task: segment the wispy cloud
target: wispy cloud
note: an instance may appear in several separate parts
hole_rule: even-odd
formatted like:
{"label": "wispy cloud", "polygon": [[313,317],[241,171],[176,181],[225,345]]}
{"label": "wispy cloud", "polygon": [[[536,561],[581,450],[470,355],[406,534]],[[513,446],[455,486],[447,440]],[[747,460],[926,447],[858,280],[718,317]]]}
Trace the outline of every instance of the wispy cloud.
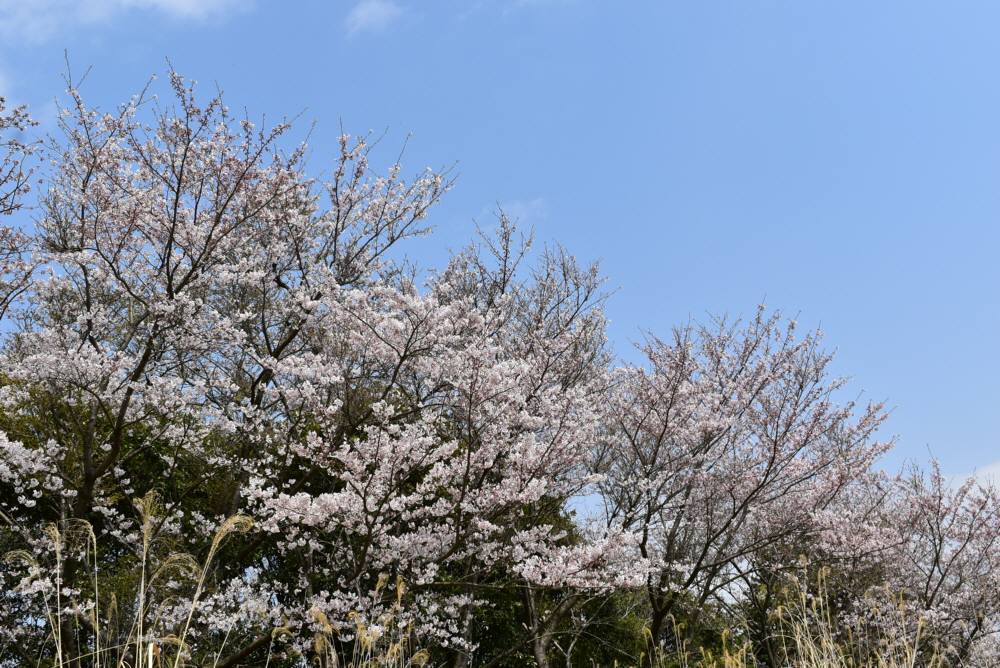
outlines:
{"label": "wispy cloud", "polygon": [[1000,484],[1000,462],[995,462],[977,469],[966,477],[973,477],[982,484],[996,485]]}
{"label": "wispy cloud", "polygon": [[498,15],[506,17],[515,16],[524,12],[533,11],[577,4],[581,0],[452,0],[457,9],[454,15],[456,19],[464,21],[484,13]]}
{"label": "wispy cloud", "polygon": [[996,461],[976,468],[974,470],[945,476],[950,488],[957,489],[971,478],[977,483],[984,486],[990,486],[1000,489],[1000,461]]}
{"label": "wispy cloud", "polygon": [[167,16],[186,19],[203,19],[237,10],[247,4],[238,0],[0,0],[0,37],[9,42],[41,42],[56,35],[61,31],[81,25],[93,25],[111,20],[117,16],[130,11],[153,11]]}
{"label": "wispy cloud", "polygon": [[507,0],[506,4],[509,6],[518,7],[528,7],[548,5],[565,5],[573,3],[576,0]]}
{"label": "wispy cloud", "polygon": [[345,24],[348,34],[354,34],[364,32],[374,32],[383,30],[402,16],[403,10],[401,6],[392,0],[362,0],[354,6],[345,19]]}
{"label": "wispy cloud", "polygon": [[546,201],[542,196],[529,199],[516,199],[500,202],[497,207],[505,213],[511,220],[519,223],[522,225],[529,226],[544,220],[548,217],[548,206]]}

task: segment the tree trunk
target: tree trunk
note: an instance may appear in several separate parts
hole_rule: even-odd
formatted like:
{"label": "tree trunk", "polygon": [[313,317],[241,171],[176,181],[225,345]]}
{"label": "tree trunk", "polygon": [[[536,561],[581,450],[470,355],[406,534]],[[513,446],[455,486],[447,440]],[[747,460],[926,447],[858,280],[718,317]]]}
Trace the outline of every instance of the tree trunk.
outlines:
{"label": "tree trunk", "polygon": [[533,638],[532,647],[533,645],[533,653],[536,663],[539,668],[551,668],[551,664],[548,658],[548,652],[552,637],[547,632]]}

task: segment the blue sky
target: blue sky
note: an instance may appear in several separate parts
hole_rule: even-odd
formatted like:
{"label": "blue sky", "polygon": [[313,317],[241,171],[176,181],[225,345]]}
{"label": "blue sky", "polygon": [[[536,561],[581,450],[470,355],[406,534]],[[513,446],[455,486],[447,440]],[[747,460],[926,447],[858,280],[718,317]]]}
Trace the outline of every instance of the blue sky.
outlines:
{"label": "blue sky", "polygon": [[900,437],[889,467],[934,453],[951,475],[981,469],[1000,459],[1000,355],[998,349],[1000,318],[1000,86],[998,82],[1000,5],[994,2],[699,2],[568,0],[360,0],[289,2],[205,0],[0,0],[0,91],[51,122],[67,49],[75,72],[94,67],[83,88],[87,99],[106,106],[123,101],[170,60],[179,71],[208,87],[222,86],[230,104],[273,119],[302,112],[302,132],[314,119],[312,166],[322,171],[341,123],[352,133],[389,130],[386,144],[394,149],[412,132],[405,162],[411,169],[456,163],[460,182],[432,218],[439,232],[413,249],[423,265],[432,265],[471,237],[474,219],[488,225],[497,202],[535,229],[539,241],[559,240],[582,259],[599,259],[616,292],[608,305],[613,340],[624,357],[643,330],[658,332],[710,313],[749,314],[762,301],[826,332],[828,345],[838,350],[837,371],[854,377],[853,388],[895,407],[887,432]]}

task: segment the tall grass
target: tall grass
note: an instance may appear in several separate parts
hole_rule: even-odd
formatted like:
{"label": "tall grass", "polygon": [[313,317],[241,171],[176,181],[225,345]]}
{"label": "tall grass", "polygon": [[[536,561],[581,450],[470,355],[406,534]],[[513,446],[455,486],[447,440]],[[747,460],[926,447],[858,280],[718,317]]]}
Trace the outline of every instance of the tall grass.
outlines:
{"label": "tall grass", "polygon": [[[422,668],[429,664],[430,656],[426,649],[416,649],[411,628],[400,621],[405,584],[401,579],[396,579],[395,601],[392,607],[377,619],[377,624],[369,624],[358,614],[349,615],[353,627],[349,643],[351,653],[345,668]],[[319,610],[312,610],[318,628],[314,636],[313,648],[319,664],[325,668],[341,667],[336,645],[340,644],[340,635],[323,612]],[[387,575],[379,578],[377,592],[381,592],[388,582]]]}
{"label": "tall grass", "polygon": [[791,665],[807,668],[918,668],[946,668],[943,658],[927,651],[922,644],[924,625],[918,620],[910,620],[903,606],[880,611],[880,625],[863,638],[845,632],[831,612],[825,595],[809,596],[805,589],[801,589],[796,603],[781,610],[786,631],[782,634],[783,650]]}
{"label": "tall grass", "polygon": [[[892,596],[881,597],[878,607],[879,625],[857,634],[845,628],[832,612],[821,572],[815,594],[795,580],[790,583],[788,603],[776,610],[775,639],[778,646],[779,668],[947,668],[948,664],[943,657],[924,647],[924,626],[919,619],[914,620],[902,605],[886,609],[883,603]],[[655,668],[759,668],[769,664],[755,655],[750,642],[733,640],[747,634],[723,633],[721,649],[713,651],[702,648],[692,648],[682,641],[677,651],[654,650],[652,660],[640,662]],[[683,638],[683,631],[675,626],[675,637]]]}
{"label": "tall grass", "polygon": [[[155,494],[135,502],[141,521],[134,599],[124,613],[114,595],[101,596],[97,539],[90,525],[79,521],[48,527],[45,534],[54,556],[55,587],[40,592],[49,638],[36,666],[48,668],[185,668],[193,655],[215,658],[199,666],[216,667],[225,653],[225,638],[218,647],[190,647],[192,625],[213,563],[224,541],[232,535],[248,531],[253,524],[247,516],[235,516],[221,523],[202,562],[186,554],[172,554],[152,564],[155,522],[162,510]],[[901,606],[880,624],[872,637],[854,638],[844,632],[830,608],[821,584],[815,595],[793,582],[787,604],[777,610],[777,641],[782,668],[947,668],[942,658],[926,655],[921,636],[924,627],[907,619]],[[393,604],[380,617],[370,620],[352,613],[346,626],[333,622],[319,608],[311,610],[311,659],[301,658],[301,664],[323,668],[421,668],[431,665],[431,654],[417,646],[411,626],[403,621],[404,581],[396,579]],[[767,664],[755,656],[745,632],[723,633],[721,647],[711,650],[682,642],[677,651],[654,650],[652,656],[640,657],[640,665],[652,668],[759,668]],[[165,578],[181,576],[193,586],[187,609],[171,633],[164,633],[162,620],[151,598],[151,589]],[[93,605],[82,611],[69,611],[60,578],[68,557],[82,562],[91,581]],[[69,655],[65,633],[79,635],[82,629],[93,643],[84,653]],[[43,567],[31,552],[15,551],[5,557],[40,575]],[[274,628],[262,666],[271,667],[276,639],[292,633],[288,628]],[[381,593],[389,586],[389,576],[381,576],[376,590]],[[684,638],[682,629],[675,627],[675,637]],[[119,619],[123,614],[131,614],[132,619]]]}
{"label": "tall grass", "polygon": [[[226,519],[214,534],[207,556],[200,564],[188,554],[171,554],[150,571],[155,521],[161,509],[158,496],[149,494],[135,503],[141,519],[138,576],[132,619],[124,622],[119,618],[121,610],[114,596],[101,598],[97,539],[91,526],[81,519],[47,527],[45,533],[54,558],[52,569],[55,581],[51,591],[40,592],[51,645],[51,656],[39,656],[38,665],[65,668],[86,665],[95,668],[183,668],[190,653],[187,641],[194,613],[203,594],[207,575],[222,543],[231,534],[247,532],[253,524],[249,517],[239,515]],[[152,586],[170,575],[192,579],[196,586],[184,622],[176,633],[155,635],[157,612],[151,605],[148,595]],[[62,576],[69,558],[76,558],[85,567],[92,578],[93,604],[83,611],[72,611],[64,600]],[[79,633],[82,629],[93,638],[93,647],[83,653],[68,655],[66,634],[69,630]],[[20,550],[5,555],[8,562],[20,563],[31,573],[42,574],[43,567],[31,552]],[[128,629],[123,640],[118,633],[124,624]],[[79,553],[76,557],[71,557],[67,551]]]}
{"label": "tall grass", "polygon": [[[115,596],[101,597],[97,538],[91,526],[82,520],[46,527],[45,538],[53,554],[54,586],[40,592],[49,639],[36,665],[40,668],[77,668],[83,665],[94,668],[185,668],[195,649],[188,643],[194,617],[204,594],[210,569],[224,541],[231,535],[246,532],[253,526],[250,517],[239,515],[226,519],[215,533],[203,562],[183,553],[169,554],[154,566],[152,558],[155,528],[162,509],[157,495],[150,494],[134,503],[141,519],[134,604],[126,607],[133,611],[131,620],[120,620],[122,611]],[[405,584],[397,579],[394,605],[374,623],[367,623],[361,615],[351,615],[351,633],[341,633],[320,609],[313,609],[313,659],[310,664],[325,668],[421,668],[429,664],[429,652],[416,648],[411,628],[400,621]],[[183,621],[172,633],[158,634],[160,614],[150,597],[151,588],[168,577],[180,577],[193,583],[193,593],[182,616]],[[83,612],[70,610],[64,595],[62,577],[70,552],[87,567],[94,603]],[[19,564],[37,577],[45,570],[34,554],[21,549],[4,555],[8,562]],[[86,631],[94,645],[85,652],[70,655],[67,650],[66,633]],[[225,639],[219,647],[197,647],[201,656],[215,657],[207,666],[216,667],[224,655]],[[286,628],[273,629],[264,667],[271,665],[275,640],[291,632]],[[387,575],[379,579],[379,592],[389,583]],[[128,628],[122,639],[121,628]]]}

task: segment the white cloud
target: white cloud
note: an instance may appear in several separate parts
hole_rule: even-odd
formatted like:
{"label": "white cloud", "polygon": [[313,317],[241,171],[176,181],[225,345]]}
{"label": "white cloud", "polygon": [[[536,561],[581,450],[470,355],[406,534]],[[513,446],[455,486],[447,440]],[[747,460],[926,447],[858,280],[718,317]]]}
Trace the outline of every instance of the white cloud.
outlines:
{"label": "white cloud", "polygon": [[540,197],[529,199],[517,199],[500,202],[498,206],[510,219],[523,225],[530,225],[536,222],[542,221],[548,217],[548,206],[546,200]]}
{"label": "white cloud", "polygon": [[986,486],[992,486],[1000,490],[1000,461],[996,461],[977,468],[971,471],[946,476],[947,484],[953,489],[957,489],[969,479],[973,479],[979,484]]}
{"label": "white cloud", "polygon": [[152,8],[184,18],[203,18],[223,12],[235,10],[245,7],[249,3],[236,0],[118,0],[118,4],[129,5],[142,8]]}
{"label": "white cloud", "polygon": [[972,477],[982,484],[996,485],[1000,485],[1000,462],[994,462],[983,467],[977,469],[966,477]]}
{"label": "white cloud", "polygon": [[82,25],[90,25],[105,22],[124,12],[140,10],[151,10],[167,16],[186,19],[203,19],[245,6],[246,2],[235,0],[0,0],[0,37],[10,41],[41,42],[56,35],[62,30]]}
{"label": "white cloud", "polygon": [[527,7],[549,5],[562,5],[571,4],[574,0],[513,0],[512,5],[516,7]]}
{"label": "white cloud", "polygon": [[345,25],[348,33],[353,34],[361,32],[382,30],[401,17],[403,11],[402,7],[392,0],[362,0],[354,6],[345,19]]}

